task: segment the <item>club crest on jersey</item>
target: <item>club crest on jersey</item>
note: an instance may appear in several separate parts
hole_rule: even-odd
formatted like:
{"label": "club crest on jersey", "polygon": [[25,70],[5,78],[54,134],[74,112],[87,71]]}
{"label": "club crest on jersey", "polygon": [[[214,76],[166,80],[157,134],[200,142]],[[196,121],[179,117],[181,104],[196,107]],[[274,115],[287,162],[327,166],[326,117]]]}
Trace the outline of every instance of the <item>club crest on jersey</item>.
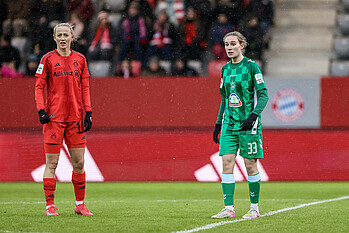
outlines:
{"label": "club crest on jersey", "polygon": [[229,98],[229,106],[232,107],[238,107],[242,106],[242,103],[238,95],[234,93],[232,93]]}
{"label": "club crest on jersey", "polygon": [[235,84],[234,81],[232,81],[230,87],[231,85],[231,87],[232,92],[235,88]]}
{"label": "club crest on jersey", "polygon": [[77,70],[75,70],[74,73],[75,78],[79,78],[80,74],[81,73]]}

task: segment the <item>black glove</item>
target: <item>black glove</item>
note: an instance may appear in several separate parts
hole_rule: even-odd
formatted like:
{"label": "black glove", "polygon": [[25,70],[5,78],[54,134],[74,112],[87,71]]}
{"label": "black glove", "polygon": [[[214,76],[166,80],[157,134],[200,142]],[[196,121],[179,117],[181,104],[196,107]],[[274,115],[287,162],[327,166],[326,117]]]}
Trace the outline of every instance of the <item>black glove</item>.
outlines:
{"label": "black glove", "polygon": [[256,120],[258,117],[258,115],[254,113],[251,113],[249,117],[243,122],[242,126],[241,131],[247,131],[252,130],[253,126],[254,125]]}
{"label": "black glove", "polygon": [[41,109],[38,111],[40,123],[43,124],[49,123],[50,121],[49,115],[47,113],[44,109]]}
{"label": "black glove", "polygon": [[215,143],[219,143],[219,140],[218,136],[221,130],[221,126],[223,125],[220,124],[216,124],[213,132],[213,140]]}
{"label": "black glove", "polygon": [[85,126],[84,132],[87,132],[91,129],[92,125],[92,111],[86,111],[86,114],[84,120],[84,128]]}

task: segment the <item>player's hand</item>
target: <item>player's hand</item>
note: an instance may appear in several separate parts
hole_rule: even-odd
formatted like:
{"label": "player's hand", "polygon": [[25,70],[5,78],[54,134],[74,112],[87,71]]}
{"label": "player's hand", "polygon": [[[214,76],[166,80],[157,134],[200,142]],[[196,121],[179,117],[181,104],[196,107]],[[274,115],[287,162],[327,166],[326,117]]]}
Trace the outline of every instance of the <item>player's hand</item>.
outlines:
{"label": "player's hand", "polygon": [[213,140],[215,143],[219,143],[219,140],[218,136],[221,130],[221,126],[223,125],[220,124],[216,124],[213,132]]}
{"label": "player's hand", "polygon": [[40,123],[43,124],[49,123],[50,121],[49,115],[47,113],[44,109],[41,109],[38,111]]}
{"label": "player's hand", "polygon": [[243,122],[242,126],[241,131],[247,131],[252,130],[254,123],[255,125],[256,120],[258,117],[258,115],[254,113],[251,113],[249,117]]}
{"label": "player's hand", "polygon": [[84,120],[84,128],[85,126],[84,132],[87,132],[91,129],[92,125],[92,111],[86,111],[86,114]]}

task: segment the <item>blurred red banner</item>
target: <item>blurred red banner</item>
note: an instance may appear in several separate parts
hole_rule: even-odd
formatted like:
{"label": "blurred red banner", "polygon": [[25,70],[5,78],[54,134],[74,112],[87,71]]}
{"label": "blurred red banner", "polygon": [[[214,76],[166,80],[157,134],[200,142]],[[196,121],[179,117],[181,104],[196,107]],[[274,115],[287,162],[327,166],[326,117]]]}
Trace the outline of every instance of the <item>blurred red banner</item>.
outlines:
{"label": "blurred red banner", "polygon": [[[202,131],[130,132],[115,132],[93,131],[87,135],[88,142],[85,155],[87,176],[87,181],[220,181],[220,159],[217,154],[218,146],[212,142],[212,132]],[[260,170],[263,181],[349,181],[349,131],[311,130],[264,130],[264,144],[265,158],[259,161]],[[0,181],[40,181],[45,162],[42,136],[40,132],[0,132]],[[64,145],[61,150],[60,161],[56,174],[59,181],[70,181],[71,165]],[[242,160],[238,159],[235,174],[237,181],[245,181],[247,177]]]}

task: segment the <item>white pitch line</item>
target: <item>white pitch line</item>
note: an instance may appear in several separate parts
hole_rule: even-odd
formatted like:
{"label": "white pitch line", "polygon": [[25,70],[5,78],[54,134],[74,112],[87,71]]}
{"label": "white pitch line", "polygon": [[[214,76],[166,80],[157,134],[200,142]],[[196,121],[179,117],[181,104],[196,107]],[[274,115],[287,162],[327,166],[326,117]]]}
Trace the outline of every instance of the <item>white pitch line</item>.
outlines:
{"label": "white pitch line", "polygon": [[[136,200],[139,202],[211,202],[214,201],[210,199],[206,200],[205,199],[201,200],[179,199],[181,200]],[[4,205],[21,204],[42,204],[46,203],[45,201],[31,202],[22,201],[19,201],[15,202],[0,202],[0,205]],[[275,201],[279,202],[284,201],[284,202],[289,201],[303,201],[310,200],[315,201],[319,199],[263,199],[263,201]],[[87,202],[92,203],[97,203],[101,202],[105,203],[108,202],[115,203],[130,202],[134,202],[134,200],[112,200],[108,201],[102,200],[94,201],[96,200],[90,200]],[[55,203],[61,203],[59,204],[66,203],[71,203],[74,201],[55,201]],[[235,201],[250,201],[250,199],[245,198],[247,199],[235,199]]]}
{"label": "white pitch line", "polygon": [[48,232],[26,232],[18,231],[14,231],[0,230],[0,232],[13,233],[20,233],[18,232],[25,233],[50,233]]}
{"label": "white pitch line", "polygon": [[[314,205],[330,202],[342,200],[347,199],[349,199],[349,196],[344,196],[338,198],[330,199],[319,201],[303,204],[297,206],[284,208],[279,210],[273,211],[260,215],[260,217],[270,216],[273,215],[291,210],[293,210],[309,206]],[[185,233],[196,232],[198,231],[211,229],[216,227],[231,223],[239,222],[248,220],[250,219],[236,219],[238,220],[228,221],[223,221],[206,225],[204,226],[188,230],[179,231],[173,232],[176,233]]]}
{"label": "white pitch line", "polygon": [[[197,200],[184,199],[180,200],[137,200],[137,202],[212,202],[212,200]],[[19,202],[0,202],[0,205],[4,205],[21,204],[42,204],[46,203],[45,201],[33,202],[17,201]],[[134,202],[134,200],[112,200],[108,201],[100,200],[97,201],[93,200],[89,200],[88,203],[97,203],[101,202],[105,203],[109,202],[113,203],[130,202]],[[70,203],[74,202],[75,203],[74,201],[55,201],[55,203]],[[237,199],[240,200],[250,200],[248,199]],[[285,200],[289,200],[287,199],[282,199]]]}

